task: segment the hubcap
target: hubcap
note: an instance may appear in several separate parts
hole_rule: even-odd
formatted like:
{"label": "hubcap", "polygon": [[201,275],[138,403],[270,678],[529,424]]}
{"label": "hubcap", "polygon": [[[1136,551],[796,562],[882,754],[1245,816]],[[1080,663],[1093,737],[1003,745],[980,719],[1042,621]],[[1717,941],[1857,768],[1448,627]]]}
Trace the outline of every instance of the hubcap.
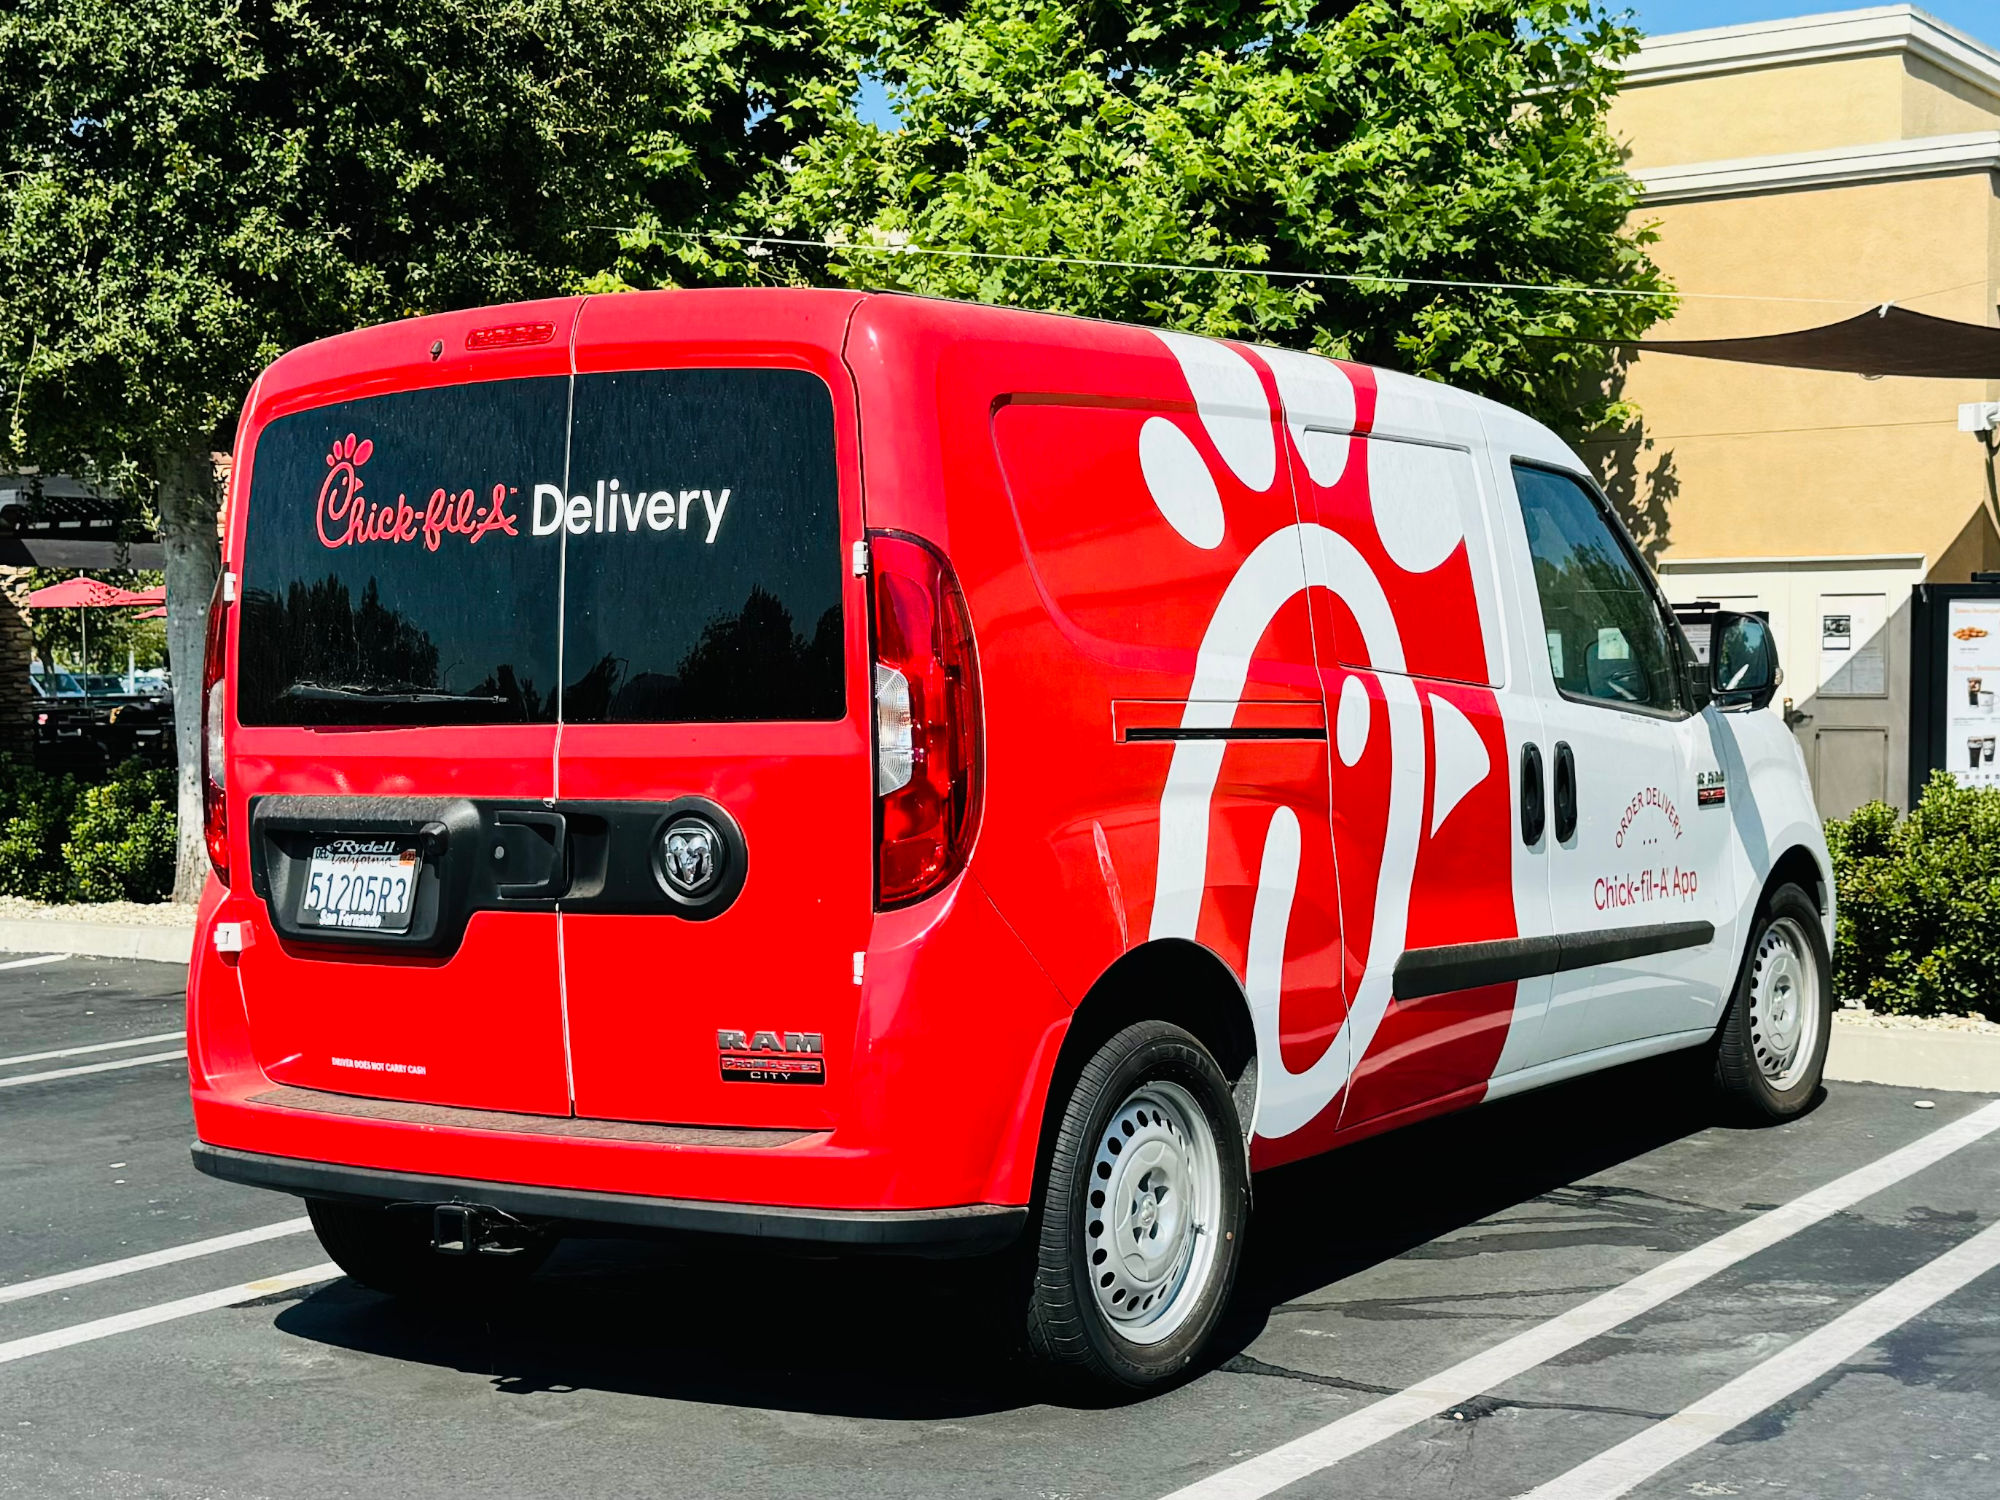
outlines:
{"label": "hubcap", "polygon": [[1819,976],[1806,935],[1796,920],[1788,917],[1774,921],[1761,937],[1753,964],[1749,999],[1752,1048],[1762,1074],[1780,1091],[1792,1088],[1803,1077],[1815,1053],[1822,1016]]}
{"label": "hubcap", "polygon": [[1186,1090],[1170,1082],[1154,1081],[1139,1086],[1113,1113],[1097,1142],[1082,1236],[1097,1305],[1120,1335],[1133,1343],[1154,1344],[1172,1335],[1200,1299],[1215,1260],[1214,1231],[1220,1220],[1221,1174],[1216,1140],[1206,1116]]}

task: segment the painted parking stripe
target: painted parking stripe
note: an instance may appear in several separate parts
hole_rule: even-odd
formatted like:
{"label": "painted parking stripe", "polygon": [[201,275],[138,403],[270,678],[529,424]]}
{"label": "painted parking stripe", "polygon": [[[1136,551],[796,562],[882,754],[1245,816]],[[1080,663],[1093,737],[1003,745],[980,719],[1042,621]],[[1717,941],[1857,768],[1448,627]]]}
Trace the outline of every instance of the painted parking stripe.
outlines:
{"label": "painted parking stripe", "polygon": [[0,962],[0,971],[20,969],[62,962],[72,958],[73,954],[61,953],[30,957]]}
{"label": "painted parking stripe", "polygon": [[21,1055],[0,1059],[0,1067],[5,1067],[124,1049],[140,1046],[184,1040],[184,1033],[179,1031]]}
{"label": "painted parking stripe", "polygon": [[0,1305],[223,1252],[304,1232],[311,1227],[308,1217],[300,1217],[81,1268],[10,1285],[0,1286]]}
{"label": "painted parking stripe", "polygon": [[0,1364],[6,1363],[239,1304],[338,1277],[343,1273],[332,1263],[321,1263],[294,1271],[6,1342],[0,1344]]}
{"label": "painted parking stripe", "polygon": [[185,1060],[187,1054],[183,1048],[172,1051],[131,1058],[0,1078],[0,1088],[5,1088],[112,1071],[174,1060]]}
{"label": "painted parking stripe", "polygon": [[1908,1275],[1702,1399],[1609,1450],[1530,1492],[1524,1500],[1612,1500],[1852,1359],[1897,1328],[2000,1264],[2000,1224],[1995,1225]]}
{"label": "painted parking stripe", "polygon": [[1828,1218],[2000,1130],[2000,1103],[1995,1101],[1863,1167],[1761,1215],[1586,1302],[1392,1396],[1385,1397],[1301,1437],[1176,1491],[1166,1500],[1257,1500],[1451,1409],[1662,1304],[1736,1264]]}

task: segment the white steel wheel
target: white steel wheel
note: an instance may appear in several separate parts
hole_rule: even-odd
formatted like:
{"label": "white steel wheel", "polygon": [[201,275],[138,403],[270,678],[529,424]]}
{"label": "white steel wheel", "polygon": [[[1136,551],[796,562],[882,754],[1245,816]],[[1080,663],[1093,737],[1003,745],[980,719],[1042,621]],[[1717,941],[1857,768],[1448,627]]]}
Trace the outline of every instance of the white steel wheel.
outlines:
{"label": "white steel wheel", "polygon": [[1220,1156],[1213,1129],[1192,1096],[1176,1083],[1154,1079],[1133,1090],[1114,1111],[1099,1138],[1091,1171],[1090,1214],[1082,1229],[1096,1306],[1122,1339],[1141,1345],[1158,1343],[1178,1331],[1205,1289],[1213,1266],[1222,1195]]}
{"label": "white steel wheel", "polygon": [[1823,1007],[1819,991],[1820,977],[1805,930],[1796,918],[1784,915],[1763,930],[1751,962],[1748,1015],[1752,1053],[1762,1073],[1780,1093],[1795,1087],[1816,1054]]}
{"label": "white steel wheel", "polygon": [[1201,1359],[1221,1322],[1240,1263],[1250,1204],[1247,1144],[1230,1083],[1203,1042],[1178,1025],[1150,1019],[1127,1026],[1096,1047],[1065,1087],[1051,1092],[1052,1134],[1024,1261],[1026,1301],[1021,1324],[1028,1352],[1049,1365],[1115,1388],[1150,1389],[1180,1377]]}
{"label": "white steel wheel", "polygon": [[1775,1122],[1793,1118],[1807,1110],[1818,1096],[1831,1028],[1831,964],[1822,915],[1812,897],[1797,885],[1785,884],[1771,892],[1754,919],[1737,980],[1714,1047],[1714,1078],[1728,1112],[1747,1122]]}

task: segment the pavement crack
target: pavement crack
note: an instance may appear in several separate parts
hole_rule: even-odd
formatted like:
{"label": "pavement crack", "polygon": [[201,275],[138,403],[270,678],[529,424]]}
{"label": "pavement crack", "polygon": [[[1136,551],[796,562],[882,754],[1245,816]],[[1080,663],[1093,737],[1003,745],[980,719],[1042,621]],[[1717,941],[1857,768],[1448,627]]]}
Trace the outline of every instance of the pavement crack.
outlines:
{"label": "pavement crack", "polygon": [[[1660,1411],[1583,1402],[1566,1402],[1482,1395],[1448,1408],[1439,1414],[1442,1419],[1464,1422],[1476,1421],[1504,1408],[1625,1416],[1656,1423],[1667,1420],[1673,1413]],[[1402,1388],[1359,1381],[1270,1364],[1241,1353],[1218,1366],[1221,1371],[1286,1379],[1335,1389],[1381,1396],[1399,1395]]]}
{"label": "pavement crack", "polygon": [[1346,1378],[1296,1370],[1267,1363],[1240,1353],[1219,1366],[1221,1371],[1288,1379],[1358,1393],[1385,1396],[1397,1394],[1397,1387],[1354,1381]]}

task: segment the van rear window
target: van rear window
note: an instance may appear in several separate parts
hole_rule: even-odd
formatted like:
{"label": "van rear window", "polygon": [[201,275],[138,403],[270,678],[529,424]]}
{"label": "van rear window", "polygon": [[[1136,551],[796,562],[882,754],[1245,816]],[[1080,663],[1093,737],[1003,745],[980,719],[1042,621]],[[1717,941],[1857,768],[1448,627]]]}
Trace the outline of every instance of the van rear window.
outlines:
{"label": "van rear window", "polygon": [[279,418],[264,430],[253,457],[244,567],[238,705],[243,724],[330,726],[582,722],[656,723],[839,718],[844,713],[839,523],[831,399],[823,382],[805,371],[703,368],[482,382],[343,402]]}

